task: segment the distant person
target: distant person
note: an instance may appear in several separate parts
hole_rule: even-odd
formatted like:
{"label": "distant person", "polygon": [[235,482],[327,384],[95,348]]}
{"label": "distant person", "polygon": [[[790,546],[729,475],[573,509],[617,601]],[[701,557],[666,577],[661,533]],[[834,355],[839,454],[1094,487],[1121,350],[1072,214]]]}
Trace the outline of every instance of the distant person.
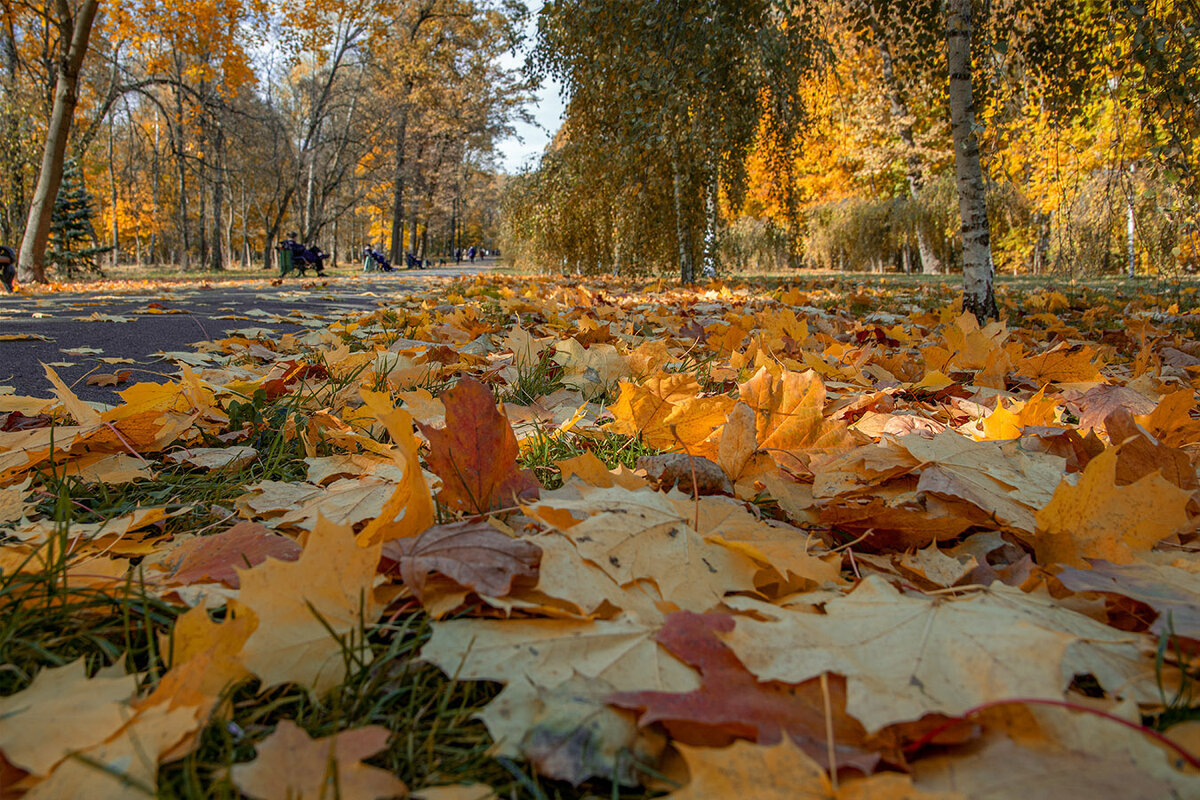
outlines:
{"label": "distant person", "polygon": [[454,252],[454,256],[456,265],[460,264],[462,260],[463,252],[461,248],[456,248]]}
{"label": "distant person", "polygon": [[304,271],[305,266],[314,266],[317,277],[322,277],[325,275],[324,268],[324,260],[330,256],[315,245],[311,245],[304,247],[300,255],[299,260],[302,265],[300,271],[302,276]]}
{"label": "distant person", "polygon": [[468,251],[468,257],[471,264],[474,264],[475,259],[477,251],[475,246],[473,244]]}
{"label": "distant person", "polygon": [[14,283],[17,271],[17,256],[11,247],[4,245],[0,245],[0,282],[2,282],[6,290],[10,293],[14,292]]}

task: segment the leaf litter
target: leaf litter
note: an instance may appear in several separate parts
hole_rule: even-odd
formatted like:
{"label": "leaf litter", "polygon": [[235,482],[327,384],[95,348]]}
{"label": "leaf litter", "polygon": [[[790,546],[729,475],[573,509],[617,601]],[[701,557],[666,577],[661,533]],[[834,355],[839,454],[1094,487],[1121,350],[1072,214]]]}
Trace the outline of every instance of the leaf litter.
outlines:
{"label": "leaf litter", "polygon": [[[231,720],[230,692],[296,689],[318,706],[394,673],[431,664],[456,683],[502,686],[471,707],[490,735],[489,755],[584,795],[605,782],[673,797],[1042,797],[1086,785],[1099,797],[1188,797],[1200,791],[1192,726],[1200,609],[1198,310],[1164,312],[1152,296],[1009,290],[1006,321],[981,327],[940,286],[893,287],[813,282],[769,288],[718,284],[689,291],[654,283],[483,278],[434,283],[422,293],[384,297],[376,311],[321,321],[294,335],[249,328],[175,354],[177,380],[129,385],[111,409],[85,403],[47,366],[53,398],[0,397],[0,562],[7,610],[43,609],[19,581],[53,573],[57,591],[115,596],[133,586],[160,609],[159,642],[14,662],[0,713],[25,720],[0,734],[3,784],[36,799],[81,788],[92,764],[104,765],[103,797],[132,784],[151,791],[217,729],[235,736],[231,770],[204,774],[257,798],[338,791],[354,797],[488,795],[480,776],[399,760],[401,730],[348,721],[305,730],[286,713],[245,732]],[[417,659],[401,669],[387,654],[418,624]],[[1059,314],[1021,316],[1052,298]],[[906,311],[865,313],[866,304]]]}

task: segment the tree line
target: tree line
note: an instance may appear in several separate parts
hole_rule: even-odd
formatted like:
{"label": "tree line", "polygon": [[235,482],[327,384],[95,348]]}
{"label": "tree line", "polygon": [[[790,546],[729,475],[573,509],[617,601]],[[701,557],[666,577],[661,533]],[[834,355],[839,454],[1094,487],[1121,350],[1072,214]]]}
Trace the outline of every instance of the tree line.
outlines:
{"label": "tree line", "polygon": [[529,84],[519,70],[502,66],[501,55],[517,47],[528,11],[516,0],[305,0],[277,5],[264,0],[64,0],[35,4],[5,1],[0,50],[0,236],[20,245],[21,281],[81,270],[78,261],[46,262],[47,242],[65,165],[74,163],[96,206],[95,244],[109,247],[108,259],[220,271],[232,261],[271,264],[274,246],[289,229],[337,254],[369,242],[388,250],[395,261],[408,251],[422,258],[485,240],[499,225],[495,210],[502,180],[495,168],[495,146],[525,112]]}
{"label": "tree line", "polygon": [[621,0],[553,0],[541,12],[533,66],[563,81],[569,98],[564,127],[538,166],[508,183],[504,198],[505,250],[518,265],[584,272],[649,273],[675,269],[684,281],[743,266],[963,272],[966,306],[982,318],[996,315],[990,287],[993,273],[1174,274],[1200,266],[1195,146],[1200,124],[1197,0],[666,0],[652,4]]}

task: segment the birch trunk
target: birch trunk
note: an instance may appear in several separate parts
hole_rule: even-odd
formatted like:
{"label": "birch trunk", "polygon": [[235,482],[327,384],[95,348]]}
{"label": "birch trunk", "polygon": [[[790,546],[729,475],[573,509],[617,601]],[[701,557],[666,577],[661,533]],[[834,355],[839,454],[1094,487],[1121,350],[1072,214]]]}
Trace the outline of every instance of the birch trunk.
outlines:
{"label": "birch trunk", "polygon": [[994,293],[994,278],[990,250],[990,233],[987,216],[986,198],[976,130],[972,86],[971,55],[971,0],[948,0],[947,41],[951,127],[955,158],[957,192],[962,223],[963,257],[963,309],[973,314],[982,323],[999,318]]}
{"label": "birch trunk", "polygon": [[38,180],[33,195],[19,255],[20,281],[45,282],[45,251],[49,233],[54,203],[61,183],[65,154],[77,99],[78,80],[98,6],[98,0],[82,0],[73,18],[67,0],[55,0],[61,37],[57,62],[53,105]]}

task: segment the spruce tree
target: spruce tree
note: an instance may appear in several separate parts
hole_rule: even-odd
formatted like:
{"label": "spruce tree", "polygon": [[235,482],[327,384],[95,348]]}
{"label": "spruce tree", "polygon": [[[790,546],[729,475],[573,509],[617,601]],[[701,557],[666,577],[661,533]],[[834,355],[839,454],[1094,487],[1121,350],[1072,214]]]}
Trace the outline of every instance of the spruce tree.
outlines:
{"label": "spruce tree", "polygon": [[96,257],[112,248],[97,246],[97,239],[93,223],[96,214],[94,198],[84,185],[82,175],[75,159],[68,159],[64,165],[62,181],[54,205],[47,254],[47,261],[54,264],[65,277],[73,278],[88,274],[103,275]]}

